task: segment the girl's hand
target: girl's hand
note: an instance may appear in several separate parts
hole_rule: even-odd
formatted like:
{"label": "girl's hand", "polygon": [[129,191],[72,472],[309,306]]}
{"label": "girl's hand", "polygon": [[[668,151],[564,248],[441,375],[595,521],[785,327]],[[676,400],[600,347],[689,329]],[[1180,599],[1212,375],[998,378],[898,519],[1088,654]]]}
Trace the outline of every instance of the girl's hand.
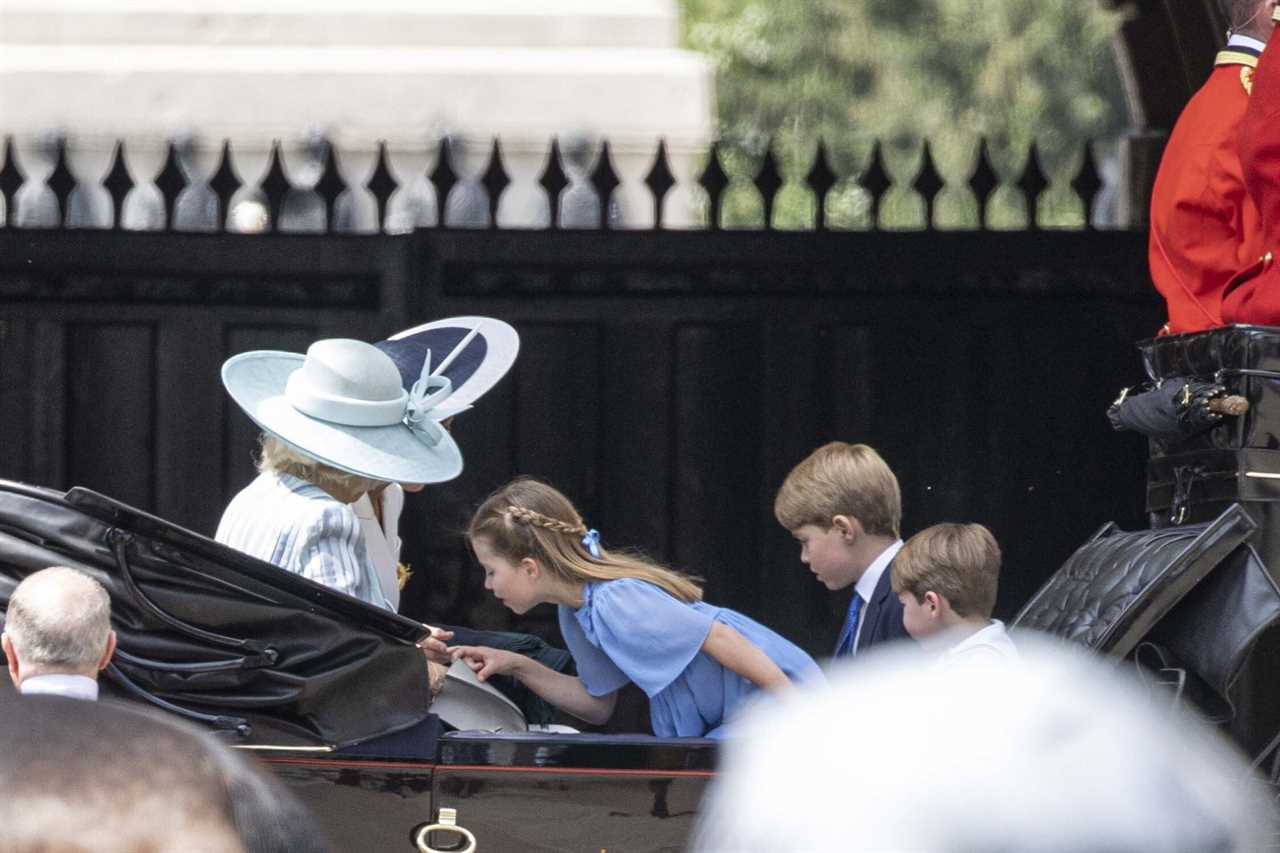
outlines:
{"label": "girl's hand", "polygon": [[455,646],[450,650],[455,659],[464,661],[482,682],[495,675],[512,675],[536,694],[561,710],[593,724],[603,724],[611,717],[615,706],[617,691],[601,696],[594,696],[587,692],[579,678],[555,671],[532,659],[516,653],[482,646]]}
{"label": "girl's hand", "polygon": [[526,659],[521,655],[512,652],[480,646],[457,646],[451,648],[450,652],[454,660],[462,659],[476,674],[478,679],[483,682],[493,675],[515,675]]}

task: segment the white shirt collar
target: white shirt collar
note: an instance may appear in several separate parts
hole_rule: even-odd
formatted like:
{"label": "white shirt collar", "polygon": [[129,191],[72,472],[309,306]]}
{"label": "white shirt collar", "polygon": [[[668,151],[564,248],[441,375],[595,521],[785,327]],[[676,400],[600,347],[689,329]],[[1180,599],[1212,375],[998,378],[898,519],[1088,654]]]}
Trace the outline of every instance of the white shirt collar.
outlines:
{"label": "white shirt collar", "polygon": [[947,649],[948,654],[959,653],[971,648],[988,644],[995,638],[1003,634],[1005,630],[1002,621],[991,619],[987,625]]}
{"label": "white shirt collar", "polygon": [[97,701],[99,692],[99,685],[95,679],[76,674],[43,674],[23,679],[19,689],[23,695],[55,695],[89,701]]}
{"label": "white shirt collar", "polygon": [[1232,33],[1227,42],[1227,48],[1236,47],[1247,47],[1261,52],[1265,49],[1266,43],[1255,38],[1245,35]]}
{"label": "white shirt collar", "polygon": [[[957,661],[973,661],[990,663],[996,661],[1011,662],[1019,659],[1017,648],[1002,622],[992,619],[982,628],[944,651],[938,658],[939,667],[946,667]],[[946,639],[940,636],[940,641]]]}
{"label": "white shirt collar", "polygon": [[894,558],[904,545],[903,541],[899,539],[885,549],[870,565],[855,585],[855,593],[866,603],[870,603],[882,575]]}

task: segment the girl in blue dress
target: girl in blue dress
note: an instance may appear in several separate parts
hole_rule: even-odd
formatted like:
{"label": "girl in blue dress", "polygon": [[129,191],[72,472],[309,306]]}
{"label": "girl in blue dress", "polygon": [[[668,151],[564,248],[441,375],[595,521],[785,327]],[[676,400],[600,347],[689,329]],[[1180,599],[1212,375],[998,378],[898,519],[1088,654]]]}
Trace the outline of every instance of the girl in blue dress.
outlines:
{"label": "girl in blue dress", "polygon": [[822,678],[813,658],[781,636],[740,613],[701,602],[701,590],[692,578],[631,553],[605,551],[566,496],[542,482],[521,478],[496,491],[478,509],[469,526],[468,539],[485,573],[485,587],[517,614],[544,602],[558,605],[560,629],[577,666],[577,677],[550,670],[527,657],[485,647],[459,646],[452,650],[484,680],[499,673],[513,676],[555,706],[592,724],[603,724],[613,713],[618,689],[632,681],[649,696],[653,729],[657,736],[720,736],[736,708],[758,690],[781,691],[793,682]]}

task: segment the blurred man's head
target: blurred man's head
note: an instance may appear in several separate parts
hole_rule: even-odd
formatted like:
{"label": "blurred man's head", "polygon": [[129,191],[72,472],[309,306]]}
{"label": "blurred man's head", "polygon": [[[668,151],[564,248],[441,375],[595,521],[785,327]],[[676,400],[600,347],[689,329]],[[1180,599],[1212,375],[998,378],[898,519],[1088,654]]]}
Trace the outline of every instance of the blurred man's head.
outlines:
{"label": "blurred man's head", "polygon": [[822,853],[855,849],[945,853],[1158,853],[1265,849],[1272,823],[1269,797],[1231,748],[1198,721],[1169,710],[1166,696],[1148,696],[1103,663],[1020,637],[1021,664],[972,665],[939,671],[907,652],[889,653],[835,673],[826,689],[796,692],[777,707],[760,709],[727,744],[721,772],[707,798],[692,849],[703,852]]}
{"label": "blurred man's head", "polygon": [[99,671],[107,666],[115,649],[116,637],[111,629],[109,596],[101,585],[86,574],[64,567],[53,567],[30,574],[14,589],[5,613],[4,631],[0,638],[13,682],[18,686],[29,677],[51,674],[73,674],[96,678]]}
{"label": "blurred man's head", "polygon": [[175,851],[186,853],[323,853],[328,849],[313,820],[281,784],[252,763],[216,741],[213,736],[157,712],[114,703],[84,703],[58,696],[0,697],[0,848],[6,853],[128,853]]}

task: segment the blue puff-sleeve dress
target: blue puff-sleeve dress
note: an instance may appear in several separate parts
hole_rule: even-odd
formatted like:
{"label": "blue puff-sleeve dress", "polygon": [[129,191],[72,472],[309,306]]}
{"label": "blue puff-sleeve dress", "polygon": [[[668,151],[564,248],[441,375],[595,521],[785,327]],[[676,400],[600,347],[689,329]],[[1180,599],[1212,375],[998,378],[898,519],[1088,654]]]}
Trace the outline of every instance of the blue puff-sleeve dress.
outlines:
{"label": "blue puff-sleeve dress", "polygon": [[734,629],[759,648],[795,683],[823,679],[820,669],[808,654],[770,629],[732,610],[700,602],[684,603],[648,581],[628,578],[584,584],[582,605],[576,609],[561,605],[558,610],[560,628],[586,691],[595,697],[610,694],[631,681],[649,696],[653,731],[660,737],[720,737],[735,708],[759,689],[753,684],[701,651],[713,623],[718,621]]}

